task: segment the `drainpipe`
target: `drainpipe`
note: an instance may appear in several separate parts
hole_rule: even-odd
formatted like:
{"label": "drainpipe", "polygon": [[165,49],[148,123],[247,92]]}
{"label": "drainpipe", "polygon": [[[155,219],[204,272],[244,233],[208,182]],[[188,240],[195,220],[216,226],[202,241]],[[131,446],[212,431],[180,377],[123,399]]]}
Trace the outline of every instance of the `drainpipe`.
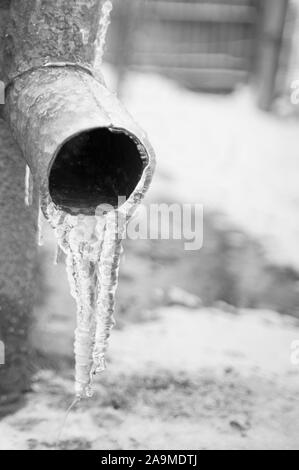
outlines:
{"label": "drainpipe", "polygon": [[7,35],[4,58],[6,74],[6,100],[4,114],[30,168],[36,185],[44,193],[49,193],[52,200],[57,206],[70,213],[93,215],[97,206],[102,203],[108,203],[116,207],[119,196],[129,198],[142,180],[141,192],[145,192],[150,182],[154,168],[154,154],[145,134],[126,111],[115,96],[107,90],[101,72],[93,70],[97,59],[98,40],[100,33],[101,2],[97,0],[73,1],[62,0],[55,2],[44,0],[29,0],[25,2],[11,1],[11,20]]}
{"label": "drainpipe", "polygon": [[[31,226],[27,210],[23,208],[23,191],[24,162],[20,174],[13,174],[14,160],[20,161],[20,149],[31,170],[36,188],[48,196],[56,205],[69,213],[93,215],[97,206],[103,202],[117,206],[118,196],[141,198],[149,185],[154,169],[154,153],[144,133],[125,110],[114,95],[107,90],[101,72],[93,69],[97,59],[101,6],[100,0],[58,0],[54,2],[47,0],[11,0],[9,21],[4,42],[2,78],[6,87],[6,97],[2,112],[9,128],[5,127],[5,137],[9,142],[6,153],[0,156],[1,164],[10,168],[8,193],[12,193],[10,205],[6,194],[7,204],[0,206],[0,221],[8,220],[7,231],[13,235],[8,252],[0,254],[0,261],[5,261],[0,273],[5,280],[5,267],[16,264],[9,278],[19,280],[21,293],[23,275],[26,283],[24,287],[25,296],[20,299],[25,308],[14,305],[16,291],[8,281],[6,292],[10,293],[7,317],[14,318],[22,311],[22,318],[28,319],[32,310],[29,299],[33,289],[28,287],[31,282],[35,249],[32,245]],[[26,377],[20,376],[20,381],[24,386],[16,389],[17,395],[23,391],[30,378],[23,364],[21,368]],[[7,390],[12,392],[14,382],[10,380]],[[18,145],[10,138],[10,129]],[[17,363],[13,362],[10,366],[17,370]],[[26,233],[21,233],[23,227],[27,227]],[[20,268],[20,277],[14,272]],[[11,244],[16,248],[13,255]],[[28,339],[28,331],[23,338]]]}

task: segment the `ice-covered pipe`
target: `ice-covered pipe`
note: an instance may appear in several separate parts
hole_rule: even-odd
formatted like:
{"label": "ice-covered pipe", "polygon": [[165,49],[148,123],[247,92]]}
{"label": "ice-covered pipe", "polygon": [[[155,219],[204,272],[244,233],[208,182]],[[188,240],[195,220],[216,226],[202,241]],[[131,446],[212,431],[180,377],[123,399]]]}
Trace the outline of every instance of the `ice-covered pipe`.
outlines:
{"label": "ice-covered pipe", "polygon": [[82,0],[50,2],[46,0],[30,0],[23,2],[12,0],[11,9],[11,21],[6,34],[4,58],[6,87],[6,99],[4,114],[31,170],[35,182],[43,192],[49,193],[52,200],[57,206],[72,214],[82,213],[92,215],[99,204],[106,203],[116,206],[119,196],[127,198],[136,192],[141,194],[146,191],[154,171],[154,154],[145,134],[125,110],[114,94],[109,92],[100,73],[94,71],[100,28],[101,2],[97,0]]}

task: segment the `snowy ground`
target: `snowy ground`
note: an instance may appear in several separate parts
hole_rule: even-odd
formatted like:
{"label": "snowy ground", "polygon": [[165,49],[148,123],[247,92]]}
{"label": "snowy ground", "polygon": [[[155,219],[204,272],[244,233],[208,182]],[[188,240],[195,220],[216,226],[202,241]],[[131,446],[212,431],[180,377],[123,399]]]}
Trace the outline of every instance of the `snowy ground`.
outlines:
{"label": "snowy ground", "polygon": [[216,449],[299,449],[299,366],[292,365],[290,360],[292,340],[299,338],[299,325],[293,319],[276,315],[272,312],[245,311],[237,315],[214,310],[189,311],[179,308],[161,310],[156,321],[127,327],[124,331],[115,331],[111,343],[109,369],[98,381],[97,394],[93,399],[72,411],[58,443],[56,443],[66,410],[71,401],[72,384],[70,371],[44,371],[39,374],[33,392],[28,397],[28,405],[16,414],[5,419],[1,424],[0,448],[51,449],[56,447],[70,449]]}
{"label": "snowy ground", "polygon": [[[43,301],[36,309],[37,322],[32,334],[39,355],[38,364],[41,369],[24,408],[0,422],[0,448],[49,449],[57,448],[74,449],[216,449],[299,449],[299,366],[291,361],[292,343],[299,339],[299,320],[267,310],[239,309],[223,303],[217,307],[189,309],[176,305],[169,307],[153,303],[151,297],[145,307],[141,300],[155,290],[155,277],[158,285],[176,283],[180,276],[186,279],[186,286],[203,281],[195,276],[196,255],[181,264],[181,257],[175,263],[164,246],[153,258],[152,247],[138,245],[128,250],[123,264],[119,303],[127,306],[117,314],[120,328],[113,331],[109,355],[109,369],[98,379],[96,397],[72,410],[58,442],[58,437],[66,410],[73,397],[73,376],[72,347],[74,323],[74,304],[69,295],[63,264],[55,267],[50,264],[54,252],[53,241],[47,234],[47,242],[41,253],[47,282],[43,289]],[[148,131],[158,154],[158,169],[151,195],[152,199],[204,202],[207,212],[215,208],[263,244],[271,261],[299,266],[297,243],[299,228],[297,213],[299,201],[297,142],[297,123],[265,115],[255,109],[249,91],[241,90],[230,98],[193,94],[160,77],[132,75],[125,99],[130,110]],[[206,289],[220,282],[223,259],[217,250],[217,262],[211,276],[206,278]],[[255,291],[262,282],[254,270],[250,278],[243,279]],[[107,69],[108,82],[113,83],[112,71]],[[256,267],[257,255],[250,260]]]}

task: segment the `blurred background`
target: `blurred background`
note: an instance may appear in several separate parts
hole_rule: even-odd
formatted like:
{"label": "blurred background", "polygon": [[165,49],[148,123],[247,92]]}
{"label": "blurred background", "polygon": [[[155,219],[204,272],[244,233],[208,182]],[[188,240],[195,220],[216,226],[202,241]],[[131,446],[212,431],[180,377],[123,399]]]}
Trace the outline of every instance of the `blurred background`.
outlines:
{"label": "blurred background", "polygon": [[297,12],[298,2],[282,0],[226,0],[222,1],[186,0],[115,0],[113,16],[106,59],[117,68],[118,92],[123,88],[127,71],[156,72],[174,80],[191,90],[204,92],[219,93],[230,92],[241,84],[254,82],[260,106],[269,110],[275,98],[285,93],[288,82],[296,64],[296,53],[294,49],[298,27]]}
{"label": "blurred background", "polygon": [[[115,0],[107,42],[104,73],[108,86],[119,95],[136,120],[145,128],[156,151],[158,164],[155,178],[146,202],[204,204],[204,242],[202,250],[186,252],[181,240],[127,240],[121,266],[116,315],[117,325],[112,334],[107,371],[98,378],[96,397],[71,411],[58,446],[67,449],[126,449],[299,448],[299,362],[294,355],[295,342],[299,340],[299,216],[299,152],[298,147],[299,105],[295,95],[299,73],[299,0]],[[51,229],[45,226],[45,245],[40,249],[38,294],[32,338],[36,349],[36,383],[24,409],[3,421],[5,429],[4,445],[31,448],[53,448],[66,410],[73,398],[73,333],[75,326],[75,305],[70,296],[63,260],[53,267],[55,242]]]}

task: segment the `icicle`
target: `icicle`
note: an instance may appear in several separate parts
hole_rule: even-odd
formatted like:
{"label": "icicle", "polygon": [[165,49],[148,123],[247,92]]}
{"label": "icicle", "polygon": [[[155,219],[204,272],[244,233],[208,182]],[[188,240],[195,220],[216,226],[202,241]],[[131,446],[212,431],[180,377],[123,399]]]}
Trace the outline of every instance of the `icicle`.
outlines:
{"label": "icicle", "polygon": [[28,165],[26,165],[25,178],[25,192],[24,201],[26,206],[30,206],[32,205],[33,197],[33,180],[32,175],[30,169]]}
{"label": "icicle", "polygon": [[43,241],[44,243],[43,236],[43,229],[44,217],[41,208],[41,202],[39,202],[38,221],[37,241],[37,242],[39,246],[43,246]]}
{"label": "icicle", "polygon": [[91,383],[90,379],[93,360],[92,355],[95,331],[94,316],[94,295],[95,273],[95,266],[91,263],[83,259],[83,252],[74,254],[70,251],[67,260],[67,268],[72,294],[76,301],[77,305],[77,327],[75,331],[75,340],[74,345],[76,368],[76,383],[75,388],[76,396],[80,398],[84,396],[88,397],[92,396]]}
{"label": "icicle", "polygon": [[[75,332],[74,348],[76,365],[75,392],[77,398],[91,397],[93,393],[92,384],[95,374],[105,369],[105,357],[111,330],[114,324],[114,309],[120,257],[122,249],[122,240],[127,220],[129,216],[128,212],[112,211],[107,214],[101,213],[95,216],[72,216],[60,210],[51,202],[45,198],[42,201],[43,212],[53,228],[59,247],[66,255],[66,267],[71,293],[76,302],[77,310],[77,326]],[[134,201],[127,208],[131,212]]]}
{"label": "icicle", "polygon": [[97,373],[102,371],[106,368],[105,361],[105,356],[110,335],[111,330],[115,323],[114,318],[115,296],[118,280],[118,272],[122,245],[123,231],[125,227],[125,219],[116,212],[112,212],[107,215],[106,228],[101,256],[99,266],[99,277],[96,320],[96,330],[95,341],[93,373]]}
{"label": "icicle", "polygon": [[110,19],[112,8],[113,10],[113,5],[111,0],[105,0],[102,7],[101,13],[99,33],[98,37],[96,39],[96,50],[97,50],[94,67],[97,71],[101,65],[103,60],[104,52],[106,41],[107,34],[110,23]]}

